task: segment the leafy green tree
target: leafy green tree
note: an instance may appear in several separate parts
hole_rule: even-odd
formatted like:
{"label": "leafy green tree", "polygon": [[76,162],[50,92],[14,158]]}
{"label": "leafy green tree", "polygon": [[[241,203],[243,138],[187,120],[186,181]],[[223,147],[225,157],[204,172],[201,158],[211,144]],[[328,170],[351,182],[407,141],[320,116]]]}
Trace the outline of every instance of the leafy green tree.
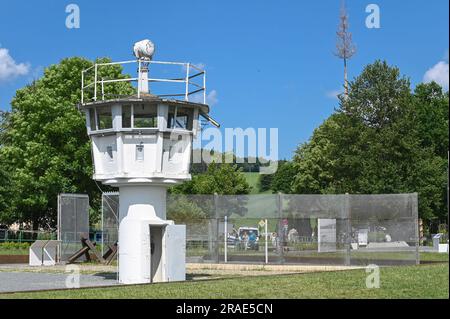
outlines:
{"label": "leafy green tree", "polygon": [[448,218],[446,206],[447,198],[447,176],[448,164],[449,120],[449,92],[444,92],[441,86],[434,82],[424,84],[420,84],[415,88],[413,98],[413,115],[411,120],[414,121],[417,134],[422,148],[430,153],[423,159],[420,167],[417,167],[414,183],[417,183],[421,194],[427,194],[421,197],[424,206],[428,208],[427,215],[423,219],[432,219],[446,223]]}
{"label": "leafy green tree", "polygon": [[167,207],[167,217],[177,223],[184,224],[193,223],[201,223],[201,221],[204,221],[207,216],[201,208],[196,203],[189,199],[189,197],[185,195],[174,195],[171,199]]}
{"label": "leafy green tree", "polygon": [[292,162],[288,161],[280,161],[278,164],[278,169],[273,175],[270,187],[273,193],[281,193],[288,194],[292,192],[292,186],[293,180],[296,175],[296,168]]}
{"label": "leafy green tree", "polygon": [[[12,193],[12,188],[10,174],[5,165],[0,160],[0,220],[0,224],[9,224],[15,220],[11,217],[10,204],[10,200]],[[0,110],[0,150],[3,146],[4,134],[6,127],[8,113]]]}
{"label": "leafy green tree", "polygon": [[[64,59],[60,62],[45,69],[43,77],[17,91],[11,103],[11,111],[7,119],[6,128],[2,134],[3,141],[0,151],[0,162],[10,174],[12,191],[12,195],[8,200],[13,219],[24,222],[31,222],[34,229],[45,224],[55,225],[57,198],[59,192],[75,192],[88,193],[94,206],[99,205],[100,193],[92,178],[92,168],[89,139],[86,133],[84,117],[76,107],[80,100],[81,71],[93,65],[91,61],[77,57]],[[100,68],[99,76],[103,78],[123,78],[121,66],[113,66],[106,68]],[[111,84],[110,91],[116,94],[131,94],[132,86],[125,82]],[[110,59],[100,59],[96,62],[108,62]]]}
{"label": "leafy green tree", "polygon": [[343,192],[337,189],[334,185],[341,185],[341,181],[334,180],[334,170],[336,159],[334,158],[336,151],[336,145],[332,139],[339,131],[339,126],[336,119],[339,115],[335,114],[323,122],[324,123],[315,130],[309,142],[301,144],[297,149],[293,161],[293,165],[296,171],[291,186],[293,192],[300,194],[313,194]]}
{"label": "leafy green tree", "polygon": [[236,195],[249,194],[250,188],[241,169],[238,169],[236,165],[226,164],[217,164],[213,162],[208,167],[207,171],[202,174],[198,174],[193,176],[191,181],[186,182],[178,186],[172,188],[172,192],[178,194],[212,194],[216,193],[222,195]]}
{"label": "leafy green tree", "polygon": [[[415,95],[411,94],[409,80],[401,76],[398,68],[389,66],[386,62],[377,61],[365,68],[360,76],[350,83],[349,97],[341,97],[339,109],[318,128],[314,132],[309,142],[298,147],[294,160],[297,171],[293,184],[293,191],[297,193],[362,193],[373,194],[419,192],[419,212],[422,218],[427,219],[440,218],[445,211],[442,193],[445,189],[446,173],[446,161],[435,152],[442,152],[446,136],[443,131],[448,131],[448,99],[433,85],[418,86]],[[439,121],[439,129],[430,130],[435,119],[441,116],[447,117]],[[439,96],[438,101],[428,102],[434,96]],[[443,105],[447,105],[447,115],[445,114]]]}
{"label": "leafy green tree", "polygon": [[357,123],[366,127],[378,129],[388,126],[393,123],[408,111],[408,106],[411,102],[410,85],[409,79],[400,75],[400,71],[398,68],[389,66],[385,61],[376,61],[375,63],[366,66],[360,76],[350,83],[351,89],[348,98],[341,96],[340,101],[341,101],[339,111],[348,115],[347,119],[352,120],[353,125]]}
{"label": "leafy green tree", "polygon": [[0,224],[5,223],[10,223],[11,221],[8,214],[9,206],[8,199],[11,195],[10,188],[10,179],[8,174],[4,167],[5,166],[0,166]]}
{"label": "leafy green tree", "polygon": [[[259,177],[259,186],[258,184],[259,190],[260,192],[264,192],[270,190],[271,188],[271,184],[276,173],[272,174],[260,174]],[[280,165],[280,162],[278,162],[278,165]]]}
{"label": "leafy green tree", "polygon": [[[218,164],[214,163],[209,164],[206,172],[201,174],[197,174],[193,176],[191,181],[186,182],[171,189],[171,194],[211,195],[216,193],[219,195],[245,195],[250,193],[251,187],[247,182],[241,168],[239,168],[235,165],[227,164]],[[193,201],[198,202],[196,206],[200,206],[206,217],[212,217],[216,216],[216,212],[222,217],[226,215],[228,216],[234,213],[243,215],[247,212],[246,208],[247,196],[221,196],[219,204],[215,202],[213,196],[203,196],[197,199],[194,195]],[[190,216],[191,219],[195,219],[199,216],[195,210]],[[189,214],[189,208],[182,214]]]}
{"label": "leafy green tree", "polygon": [[449,92],[444,92],[440,85],[434,82],[430,83],[420,84],[415,88],[413,99],[415,116],[415,120],[417,124],[418,133],[420,137],[422,146],[425,147],[432,148],[435,154],[443,158],[447,158],[449,135],[448,125],[449,115]]}

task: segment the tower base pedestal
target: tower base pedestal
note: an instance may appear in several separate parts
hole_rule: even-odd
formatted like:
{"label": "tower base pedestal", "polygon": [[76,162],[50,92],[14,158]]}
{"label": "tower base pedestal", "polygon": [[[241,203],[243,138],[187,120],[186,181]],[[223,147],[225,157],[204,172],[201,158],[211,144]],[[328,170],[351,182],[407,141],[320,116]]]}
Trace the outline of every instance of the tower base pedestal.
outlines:
{"label": "tower base pedestal", "polygon": [[166,188],[161,186],[120,186],[119,191],[119,221],[119,282],[126,284],[148,283],[185,280],[185,253],[186,231],[184,225],[174,225],[173,221],[166,220]]}

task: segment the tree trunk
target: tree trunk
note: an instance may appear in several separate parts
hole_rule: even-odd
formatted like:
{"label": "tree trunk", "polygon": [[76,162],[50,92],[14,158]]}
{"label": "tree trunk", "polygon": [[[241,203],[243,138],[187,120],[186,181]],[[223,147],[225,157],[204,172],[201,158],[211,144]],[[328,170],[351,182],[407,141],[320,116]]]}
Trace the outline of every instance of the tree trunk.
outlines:
{"label": "tree trunk", "polygon": [[34,231],[38,231],[39,229],[39,217],[37,216],[33,216],[32,221],[32,230]]}

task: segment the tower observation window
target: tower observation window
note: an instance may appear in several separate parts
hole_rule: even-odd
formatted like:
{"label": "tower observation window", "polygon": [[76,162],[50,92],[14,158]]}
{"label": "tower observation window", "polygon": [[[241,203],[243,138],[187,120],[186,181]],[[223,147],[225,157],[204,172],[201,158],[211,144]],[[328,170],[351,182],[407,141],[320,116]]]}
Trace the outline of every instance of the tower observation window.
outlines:
{"label": "tower observation window", "polygon": [[90,127],[90,130],[93,131],[94,131],[98,128],[96,128],[95,115],[95,109],[91,108],[92,109],[89,109]]}
{"label": "tower observation window", "polygon": [[168,124],[168,128],[179,128],[189,130],[191,129],[190,118],[191,120],[190,112],[187,110],[181,109],[177,107],[171,106],[169,109],[168,119],[167,124]]}
{"label": "tower observation window", "polygon": [[157,126],[157,110],[155,105],[151,105],[142,104],[138,105],[134,105],[133,110],[134,108],[134,115],[133,113],[134,118],[133,125],[136,128],[156,128]]}
{"label": "tower observation window", "polygon": [[131,128],[131,116],[132,110],[131,105],[123,105],[122,108],[122,127],[125,128]]}
{"label": "tower observation window", "polygon": [[98,129],[102,130],[104,129],[108,129],[112,128],[112,117],[111,108],[108,106],[104,106],[102,107],[98,107],[97,110],[97,121]]}

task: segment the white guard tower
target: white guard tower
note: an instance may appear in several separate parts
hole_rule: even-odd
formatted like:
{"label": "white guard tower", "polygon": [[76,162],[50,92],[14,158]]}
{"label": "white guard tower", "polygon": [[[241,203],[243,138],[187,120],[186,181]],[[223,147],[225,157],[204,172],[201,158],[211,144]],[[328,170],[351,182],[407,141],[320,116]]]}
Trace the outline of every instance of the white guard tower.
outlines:
{"label": "white guard tower", "polygon": [[[209,108],[206,104],[205,71],[200,69],[189,63],[151,61],[155,46],[148,39],[135,43],[134,52],[137,60],[113,63],[96,64],[82,73],[82,99],[80,107],[86,114],[87,131],[92,143],[92,151],[95,170],[93,178],[105,184],[119,188],[119,282],[127,284],[185,280],[185,225],[174,225],[174,221],[166,220],[166,191],[168,187],[190,179],[189,167],[191,159],[192,141],[199,128],[199,114],[215,125],[219,125],[208,116]],[[138,72],[138,78],[116,79],[99,79],[100,68],[106,68],[111,65],[134,63]],[[175,65],[185,73],[181,79],[152,79],[148,75],[154,65]],[[135,95],[123,97],[108,96],[108,85],[120,81],[137,82],[137,91]],[[166,95],[154,95],[149,93],[149,82],[163,82],[164,85],[177,83],[182,86],[181,93]],[[194,95],[199,101],[199,94],[204,103],[195,103],[188,100]]]}

